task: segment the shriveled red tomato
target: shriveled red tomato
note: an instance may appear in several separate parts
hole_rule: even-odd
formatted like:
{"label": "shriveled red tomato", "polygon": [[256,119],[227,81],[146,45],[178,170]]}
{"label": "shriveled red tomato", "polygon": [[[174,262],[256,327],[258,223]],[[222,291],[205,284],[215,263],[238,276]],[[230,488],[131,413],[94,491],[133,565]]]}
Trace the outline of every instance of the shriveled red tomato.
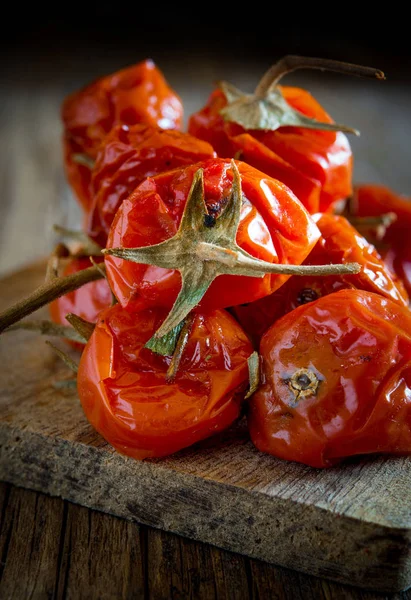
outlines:
{"label": "shriveled red tomato", "polygon": [[320,276],[293,276],[279,289],[272,294],[247,305],[234,307],[232,311],[246,332],[258,343],[262,335],[277,319],[301,305],[342,289],[360,289],[378,293],[402,306],[408,307],[409,297],[404,287],[390,271],[375,248],[342,216],[327,214],[317,214],[314,219],[321,232],[321,237],[303,264],[319,265],[330,263],[340,263],[355,262],[361,265],[361,272],[354,274]]}
{"label": "shriveled red tomato", "polygon": [[121,203],[144,178],[172,169],[217,156],[212,147],[207,143],[183,132],[163,129],[151,125],[139,124],[131,127],[125,125],[115,127],[106,138],[97,157],[93,171],[91,188],[93,199],[88,222],[88,234],[102,246],[106,245],[107,235],[116,212]]}
{"label": "shriveled red tomato", "polygon": [[252,346],[242,329],[225,310],[196,315],[174,381],[167,382],[166,375],[172,358],[159,355],[144,347],[167,314],[163,308],[149,308],[133,314],[116,305],[101,313],[95,329],[81,357],[78,375],[78,392],[86,416],[98,432],[119,451],[138,459],[168,455],[224,430],[239,416],[249,378],[247,360],[252,352]]}
{"label": "shriveled red tomato", "polygon": [[[111,305],[112,301],[112,294],[106,279],[101,279],[86,284],[76,290],[53,301],[49,306],[50,314],[53,321],[58,324],[67,325],[66,315],[72,313],[90,322],[95,323],[101,311]],[[70,275],[92,266],[88,258],[72,258],[63,271],[64,276]],[[69,342],[76,348],[80,349],[84,346],[76,342]]]}
{"label": "shriveled red tomato", "polygon": [[[230,160],[211,159],[190,166],[170,171],[145,180],[136,189],[122,204],[116,214],[108,237],[107,248],[137,248],[157,244],[174,236],[177,230],[195,174],[201,169],[203,173],[205,203],[212,226],[218,219],[231,193],[233,185],[233,171]],[[313,220],[295,196],[286,186],[244,163],[236,162],[241,179],[242,205],[239,225],[236,237],[237,244],[252,256],[270,263],[300,265],[321,235]],[[176,299],[182,284],[179,271],[129,262],[114,256],[106,256],[105,260],[109,282],[120,303],[133,311],[136,307],[158,305],[171,307]],[[203,310],[222,308],[254,300],[269,294],[285,282],[290,275],[270,274],[260,277],[250,277],[224,274],[214,279],[199,306]],[[187,261],[197,260],[195,254],[187,257]]]}
{"label": "shriveled red tomato", "polygon": [[248,419],[251,438],[258,449],[283,459],[300,462],[315,467],[328,467],[350,456],[377,453],[411,454],[411,312],[379,294],[357,290],[341,290],[300,307],[281,318],[263,336],[260,348],[262,358],[263,384],[251,398]]}
{"label": "shriveled red tomato", "polygon": [[152,60],[146,60],[101,78],[67,97],[62,106],[62,118],[64,126],[64,155],[66,174],[69,182],[83,207],[87,211],[91,204],[90,183],[92,166],[102,141],[113,127],[120,124],[133,125],[139,123],[144,123],[166,129],[179,129],[182,123],[183,109],[180,98],[168,85],[163,75]]}
{"label": "shriveled red tomato", "polygon": [[411,294],[411,241],[410,237],[411,227],[411,199],[396,193],[388,187],[374,184],[355,185],[353,200],[351,204],[352,210],[352,216],[361,218],[372,217],[380,217],[388,213],[394,213],[396,220],[383,229],[383,233],[379,235],[379,229],[377,225],[362,223],[361,229],[366,237],[376,244],[386,263],[404,284],[409,294]]}
{"label": "shriveled red tomato", "polygon": [[[329,211],[336,202],[349,196],[352,191],[352,171],[353,161],[351,148],[346,135],[340,132],[321,131],[299,127],[281,127],[274,131],[249,130],[231,121],[226,121],[219,112],[227,106],[226,98],[222,90],[214,90],[204,108],[190,116],[188,130],[193,135],[209,142],[221,157],[236,157],[269,175],[285,183],[294,192],[310,213]],[[309,92],[301,88],[278,86],[286,101],[299,112],[311,118],[327,123],[334,123],[331,118]]]}

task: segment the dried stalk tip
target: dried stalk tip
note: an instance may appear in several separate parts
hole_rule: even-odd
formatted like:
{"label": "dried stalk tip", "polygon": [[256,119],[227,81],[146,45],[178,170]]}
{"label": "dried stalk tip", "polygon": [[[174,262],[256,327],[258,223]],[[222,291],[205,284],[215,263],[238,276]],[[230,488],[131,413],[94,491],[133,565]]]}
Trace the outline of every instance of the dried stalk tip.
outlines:
{"label": "dried stalk tip", "polygon": [[47,340],[45,343],[53,349],[53,350],[60,358],[69,369],[76,373],[78,372],[78,364],[70,357],[64,352]]}
{"label": "dried stalk tip", "polygon": [[70,251],[68,247],[62,243],[58,243],[51,254],[48,260],[46,271],[45,281],[48,282],[58,277],[59,277],[60,263],[62,258],[66,258],[70,256]]}
{"label": "dried stalk tip", "polygon": [[319,130],[338,131],[359,135],[358,130],[339,124],[321,122],[307,117],[289,105],[278,86],[280,79],[286,75],[298,69],[315,69],[332,71],[362,77],[369,77],[379,79],[385,79],[385,75],[381,70],[343,62],[317,58],[294,56],[286,56],[268,70],[261,79],[253,94],[245,94],[227,82],[220,82],[219,86],[227,100],[227,105],[219,112],[225,120],[236,123],[249,130],[264,130],[273,131],[283,126],[293,126]]}
{"label": "dried stalk tip", "polygon": [[91,157],[84,153],[76,153],[71,155],[71,157],[72,161],[78,164],[86,167],[90,169],[91,170],[94,168],[95,162]]}
{"label": "dried stalk tip", "polygon": [[55,389],[60,390],[76,390],[77,388],[77,383],[76,379],[72,379],[68,380],[61,380],[57,381],[52,384]]}
{"label": "dried stalk tip", "polygon": [[245,396],[245,400],[251,397],[259,387],[260,374],[259,372],[260,366],[259,355],[255,350],[248,359],[249,381],[250,382],[249,389]]}
{"label": "dried stalk tip", "polygon": [[54,231],[63,237],[79,243],[81,245],[80,249],[70,254],[75,257],[101,256],[101,247],[85,233],[82,231],[74,230],[65,228],[59,225],[55,224],[53,227]]}
{"label": "dried stalk tip", "polygon": [[92,267],[77,272],[71,275],[57,278],[45,283],[36,290],[28,297],[16,303],[1,313],[0,314],[0,333],[30,314],[60,297],[79,288],[88,283],[102,278],[105,269],[104,265],[99,265],[99,269]]}
{"label": "dried stalk tip", "polygon": [[95,324],[88,321],[84,319],[79,316],[72,313],[66,314],[66,319],[78,334],[82,338],[84,342],[87,342],[90,338],[95,328]]}
{"label": "dried stalk tip", "polygon": [[180,332],[174,352],[168,369],[166,375],[166,382],[171,383],[173,382],[177,374],[183,354],[189,339],[195,318],[193,315],[189,315],[185,320]]}
{"label": "dried stalk tip", "polygon": [[54,322],[46,320],[30,321],[27,320],[16,323],[4,330],[4,333],[19,330],[23,330],[32,331],[43,335],[64,338],[75,342],[84,343],[87,341],[81,333],[70,327],[54,323]]}

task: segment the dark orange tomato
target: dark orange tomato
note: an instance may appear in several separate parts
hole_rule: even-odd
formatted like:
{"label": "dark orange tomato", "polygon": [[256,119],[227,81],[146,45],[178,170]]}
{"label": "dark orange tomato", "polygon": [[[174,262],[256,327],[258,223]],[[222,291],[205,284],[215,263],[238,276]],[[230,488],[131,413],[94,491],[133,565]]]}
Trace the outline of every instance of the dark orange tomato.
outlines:
{"label": "dark orange tomato", "polygon": [[[101,279],[86,284],[76,290],[53,301],[49,306],[50,314],[53,321],[58,324],[67,325],[66,314],[73,313],[90,322],[95,323],[100,312],[111,305],[112,301],[112,294],[106,279]],[[92,266],[88,258],[76,258],[69,261],[63,272],[64,276],[70,275]],[[80,350],[83,346],[80,343],[69,343]]]}
{"label": "dark orange tomato", "polygon": [[165,380],[171,358],[156,354],[144,347],[168,313],[162,308],[149,308],[133,314],[116,305],[101,313],[95,329],[81,357],[78,375],[78,392],[86,416],[95,429],[118,451],[138,459],[157,456],[166,456],[222,431],[234,422],[239,415],[248,383],[248,358],[252,352],[252,346],[241,328],[226,311],[215,311],[208,314],[196,314],[176,377],[171,383]]}
{"label": "dark orange tomato", "polygon": [[265,331],[280,317],[301,305],[342,289],[360,289],[378,293],[401,306],[408,306],[409,300],[408,295],[404,287],[390,271],[376,250],[344,217],[330,214],[318,214],[313,217],[321,233],[321,237],[305,261],[306,265],[319,265],[355,262],[361,265],[361,272],[354,274],[323,276],[293,276],[279,289],[272,294],[247,305],[234,307],[232,311],[242,326],[257,344]]}
{"label": "dark orange tomato", "polygon": [[300,462],[315,467],[329,467],[349,456],[380,453],[411,454],[411,311],[373,292],[351,289],[337,292],[300,307],[282,317],[266,332],[261,341],[260,351],[262,359],[263,383],[250,400],[248,420],[252,442],[262,451],[283,459]]}
{"label": "dark orange tomato", "polygon": [[130,127],[126,125],[115,127],[106,138],[97,156],[96,163],[93,170],[91,187],[93,199],[88,222],[88,234],[102,246],[106,245],[107,235],[116,212],[121,203],[135,188],[144,179],[168,170],[217,156],[212,147],[207,143],[183,132],[163,129],[151,125],[139,124]]}
{"label": "dark orange tomato", "polygon": [[[333,132],[293,127],[281,127],[275,131],[247,130],[237,124],[225,121],[219,112],[228,104],[222,91],[216,89],[211,95],[206,106],[196,113],[190,116],[188,129],[190,133],[209,142],[221,157],[237,157],[272,177],[284,182],[297,196],[311,214],[331,210],[335,203],[349,196],[352,191],[352,173],[353,161],[351,148],[346,135],[340,132]],[[306,91],[300,88],[279,86],[285,99],[292,107],[310,118],[329,123],[334,122],[316,100]]]}
{"label": "dark orange tomato", "polygon": [[[191,166],[170,171],[145,180],[135,190],[121,205],[115,216],[108,239],[107,248],[132,248],[157,244],[173,236],[177,230],[195,173],[202,167],[204,175],[205,202],[212,216],[218,217],[232,189],[233,174],[230,160],[210,159]],[[284,185],[242,162],[238,162],[243,196],[243,202],[236,243],[253,256],[271,263],[292,264],[301,264],[319,237],[319,230],[310,216],[292,192]],[[178,295],[181,285],[181,278],[178,271],[138,264],[107,255],[105,261],[110,285],[119,302],[131,310],[145,306],[161,305],[170,308]],[[201,311],[226,307],[260,298],[272,292],[285,282],[289,276],[275,274],[258,277],[223,275],[214,280],[200,304]]]}
{"label": "dark orange tomato", "polygon": [[[91,201],[90,186],[92,164],[103,140],[113,127],[120,124],[132,125],[143,123],[167,129],[179,129],[182,123],[183,109],[180,98],[168,85],[163,75],[152,60],[146,60],[99,79],[79,91],[68,96],[62,105],[62,118],[64,126],[64,154],[66,174],[69,182],[85,211],[89,209]],[[80,154],[83,162],[77,161]]]}
{"label": "dark orange tomato", "polygon": [[353,216],[366,217],[377,217],[390,212],[396,214],[396,219],[386,230],[382,237],[375,237],[375,230],[369,229],[365,234],[370,240],[376,243],[386,263],[404,284],[409,294],[411,294],[411,242],[410,238],[411,226],[411,199],[396,193],[388,187],[374,184],[364,184],[355,186],[352,205],[353,209]]}

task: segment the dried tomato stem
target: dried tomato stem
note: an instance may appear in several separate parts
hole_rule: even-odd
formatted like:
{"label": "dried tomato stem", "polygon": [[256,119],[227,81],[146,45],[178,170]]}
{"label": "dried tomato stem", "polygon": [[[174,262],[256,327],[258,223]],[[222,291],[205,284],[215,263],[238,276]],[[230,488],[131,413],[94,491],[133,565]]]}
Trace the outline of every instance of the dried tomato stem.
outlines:
{"label": "dried tomato stem", "polygon": [[66,319],[74,329],[79,336],[81,336],[83,342],[87,342],[90,338],[95,328],[95,324],[88,321],[73,313],[70,313],[65,316]]}
{"label": "dried tomato stem", "polygon": [[358,228],[373,228],[381,226],[388,227],[397,220],[397,213],[389,212],[381,215],[375,216],[358,217],[354,216],[350,216],[349,220],[352,225]]}
{"label": "dried tomato stem", "polygon": [[53,228],[55,232],[62,236],[77,242],[81,243],[81,248],[77,251],[71,255],[78,257],[89,256],[101,256],[101,247],[84,233],[81,231],[68,229],[63,227],[59,225],[54,225]]}
{"label": "dried tomato stem", "polygon": [[260,377],[260,365],[259,354],[255,351],[249,356],[248,361],[249,380],[250,384],[249,389],[244,398],[247,399],[251,397],[259,387]]}
{"label": "dried tomato stem", "polygon": [[166,383],[172,383],[176,377],[183,354],[189,339],[189,338],[195,318],[194,315],[189,315],[186,319],[180,333],[170,364],[166,373]]}
{"label": "dried tomato stem", "polygon": [[47,265],[45,280],[46,283],[58,277],[59,273],[60,262],[62,258],[67,258],[70,254],[70,250],[63,243],[58,243],[49,258]]}
{"label": "dried tomato stem", "polygon": [[274,263],[269,263],[246,255],[240,251],[236,251],[200,241],[197,246],[194,253],[197,258],[201,261],[216,261],[232,270],[231,274],[260,277],[266,274],[279,274],[303,276],[320,276],[350,274],[356,274],[361,270],[361,266],[357,263],[334,264],[318,265],[290,265]]}
{"label": "dried tomato stem", "polygon": [[68,368],[72,370],[75,373],[79,372],[78,371],[78,366],[76,362],[64,352],[57,347],[55,345],[48,341],[46,341],[46,344],[50,346],[53,350],[60,358]]}
{"label": "dried tomato stem", "polygon": [[0,334],[11,325],[17,322],[47,304],[60,297],[81,287],[85,284],[103,278],[102,269],[104,272],[104,266],[100,265],[98,269],[94,266],[64,277],[54,279],[42,285],[29,296],[0,313]]}
{"label": "dried tomato stem", "polygon": [[44,335],[64,338],[81,343],[85,343],[86,339],[77,331],[71,327],[59,324],[46,320],[37,320],[35,321],[24,321],[16,323],[5,329],[4,333],[19,330],[24,330],[36,332]]}
{"label": "dried tomato stem", "polygon": [[71,155],[71,160],[77,164],[84,166],[90,169],[91,170],[93,169],[95,164],[95,160],[91,158],[91,157],[84,153],[76,153]]}
{"label": "dried tomato stem", "polygon": [[255,95],[261,97],[266,95],[272,88],[276,86],[281,78],[290,73],[296,70],[303,69],[314,69],[331,71],[354,76],[361,77],[375,78],[381,80],[385,80],[385,75],[381,70],[370,67],[327,59],[289,55],[284,57],[271,67],[263,76],[255,90]]}
{"label": "dried tomato stem", "polygon": [[179,324],[200,301],[213,281],[220,275],[234,275],[254,277],[262,277],[266,274],[307,275],[357,274],[361,267],[356,263],[321,265],[305,265],[275,264],[256,259],[241,248],[236,241],[242,202],[241,179],[236,163],[232,160],[233,180],[232,190],[222,214],[210,226],[204,196],[203,170],[199,169],[195,174],[178,231],[174,236],[165,241],[155,245],[137,248],[109,248],[102,251],[106,255],[110,255],[141,264],[146,264],[180,271],[182,282],[179,294],[168,316],[154,335],[156,339],[166,335]]}

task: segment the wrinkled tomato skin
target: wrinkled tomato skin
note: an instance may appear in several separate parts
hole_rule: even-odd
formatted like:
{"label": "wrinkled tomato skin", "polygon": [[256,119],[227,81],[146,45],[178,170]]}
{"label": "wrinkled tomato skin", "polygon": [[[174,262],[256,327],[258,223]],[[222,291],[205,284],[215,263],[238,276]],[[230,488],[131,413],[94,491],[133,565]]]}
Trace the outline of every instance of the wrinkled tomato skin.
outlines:
{"label": "wrinkled tomato skin", "polygon": [[272,294],[245,306],[236,306],[231,310],[241,325],[257,345],[264,333],[276,320],[300,305],[343,289],[359,289],[374,292],[392,300],[400,306],[407,307],[409,303],[409,297],[404,287],[392,273],[374,247],[342,216],[327,214],[318,214],[313,217],[321,233],[321,237],[305,261],[306,265],[338,264],[355,262],[361,265],[361,271],[356,274],[321,276],[293,276],[279,289]]}
{"label": "wrinkled tomato skin", "polygon": [[[385,261],[391,269],[403,283],[408,293],[411,294],[411,245],[410,241],[411,223],[411,199],[396,193],[386,186],[370,184],[355,185],[353,206],[355,211],[355,216],[363,217],[372,216],[379,216],[391,212],[395,213],[397,219],[387,229],[382,239],[374,239]],[[372,230],[365,234],[374,242]]]}
{"label": "wrinkled tomato skin", "polygon": [[97,80],[79,91],[67,96],[62,107],[62,117],[64,128],[63,142],[66,176],[84,210],[88,211],[91,201],[90,183],[91,179],[91,168],[77,163],[73,155],[78,154],[84,155],[93,161],[96,157],[101,144],[105,137],[115,125],[125,124],[132,125],[143,123],[167,129],[178,129],[182,126],[183,110],[181,99],[168,85],[163,75],[152,60],[146,60]]}
{"label": "wrinkled tomato skin", "polygon": [[[188,129],[191,134],[207,141],[214,147],[220,157],[237,157],[274,178],[278,179],[291,188],[310,213],[331,211],[337,202],[348,197],[352,192],[352,179],[353,161],[352,152],[347,137],[342,132],[333,132],[293,127],[281,127],[275,131],[247,130],[234,123],[225,121],[219,112],[228,104],[222,91],[216,89],[211,95],[205,107],[189,117]],[[316,100],[306,91],[298,87],[280,87],[286,100],[294,109],[311,118],[328,123],[334,122]]]}
{"label": "wrinkled tomato skin", "polygon": [[91,187],[93,199],[88,221],[88,235],[104,248],[109,230],[115,214],[122,201],[133,191],[135,187],[147,177],[151,177],[165,171],[192,164],[216,156],[215,150],[207,143],[181,131],[167,130],[144,124],[140,124],[133,126],[119,126],[114,128],[106,138],[97,157],[93,171]]}
{"label": "wrinkled tomato skin", "polygon": [[[107,248],[131,248],[157,244],[173,236],[177,231],[194,175],[199,168],[203,168],[205,199],[210,213],[218,214],[232,190],[232,169],[230,160],[210,159],[185,168],[173,170],[145,180],[136,189],[122,204],[116,214],[108,237]],[[290,190],[281,183],[268,177],[245,163],[237,162],[244,197],[237,239],[239,246],[255,257],[271,263],[300,264],[305,258],[320,236],[319,230],[306,210]],[[107,255],[105,259],[110,286],[121,305],[133,310],[146,306],[160,305],[171,308],[182,285],[179,272],[135,263]],[[263,297],[279,287],[289,278],[284,275],[266,275],[262,278],[226,275],[221,275],[213,282],[199,305],[200,309],[206,311],[231,306]]]}
{"label": "wrinkled tomato skin", "polygon": [[[67,326],[66,314],[72,313],[92,323],[96,322],[100,312],[110,306],[112,302],[112,294],[106,279],[100,279],[86,284],[76,290],[65,295],[53,301],[49,306],[50,314],[53,322]],[[68,263],[63,271],[62,275],[67,276],[92,266],[88,258],[74,258]],[[74,342],[70,342],[71,345],[78,349],[82,349],[85,345]]]}
{"label": "wrinkled tomato skin", "polygon": [[151,308],[134,315],[116,305],[101,313],[94,332],[86,346],[81,358],[78,375],[78,392],[86,416],[95,429],[118,451],[138,459],[166,456],[224,430],[239,417],[248,382],[247,360],[252,351],[250,341],[232,317],[225,310],[196,315],[191,331],[175,380],[167,384],[165,377],[171,359],[154,353],[143,347],[168,314],[163,308]]}
{"label": "wrinkled tomato skin", "polygon": [[[376,294],[359,290],[342,290],[296,309],[279,320],[263,336],[260,347],[263,383],[250,400],[248,419],[250,433],[253,443],[260,450],[286,460],[295,461],[318,468],[329,467],[350,456],[379,453],[389,453],[400,455],[411,454],[411,312]],[[291,377],[301,369],[308,369],[320,380],[316,393],[297,399],[290,386]]]}

